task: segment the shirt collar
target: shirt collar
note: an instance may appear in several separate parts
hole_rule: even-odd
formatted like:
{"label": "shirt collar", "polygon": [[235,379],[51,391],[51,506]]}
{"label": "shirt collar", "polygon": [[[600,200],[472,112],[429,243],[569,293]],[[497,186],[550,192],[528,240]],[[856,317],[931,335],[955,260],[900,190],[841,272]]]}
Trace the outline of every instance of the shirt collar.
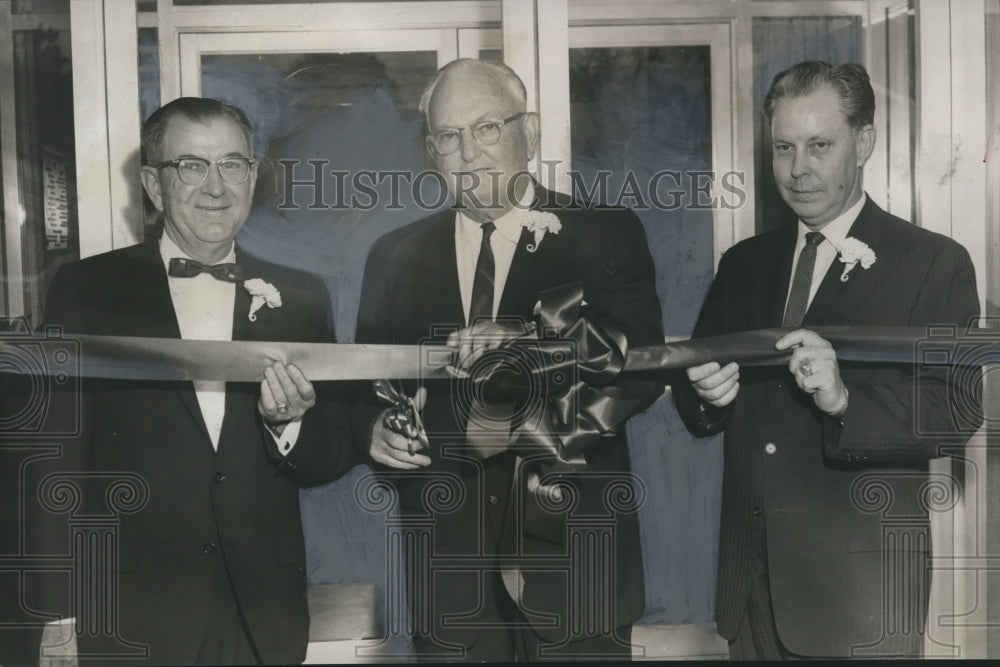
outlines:
{"label": "shirt collar", "polygon": [[[166,269],[169,270],[169,263],[172,258],[181,257],[193,260],[195,259],[180,249],[172,240],[165,231],[160,235],[159,246],[160,255]],[[235,242],[233,242],[229,252],[226,256],[220,263],[231,263],[236,261]]]}
{"label": "shirt collar", "polygon": [[[862,197],[853,205],[823,227],[820,231],[827,240],[835,247],[839,249],[842,245],[855,221],[859,215],[867,199],[867,194],[862,192]],[[811,231],[800,219],[798,225],[798,235],[801,240],[806,234]]]}
{"label": "shirt collar", "polygon": [[[529,209],[535,197],[535,186],[533,181],[529,180],[528,184],[517,206],[492,222],[496,225],[496,231],[499,235],[510,243],[517,244],[521,236],[521,214]],[[459,209],[457,217],[459,224],[468,233],[479,230],[480,224],[467,216]]]}

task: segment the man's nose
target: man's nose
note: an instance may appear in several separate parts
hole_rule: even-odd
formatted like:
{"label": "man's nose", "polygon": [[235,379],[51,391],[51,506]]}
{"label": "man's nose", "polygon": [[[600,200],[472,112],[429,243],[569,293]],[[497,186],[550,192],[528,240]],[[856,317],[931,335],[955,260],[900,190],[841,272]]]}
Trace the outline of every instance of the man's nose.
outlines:
{"label": "man's nose", "polygon": [[221,196],[225,190],[225,183],[221,176],[219,165],[215,164],[210,164],[208,168],[208,172],[202,186],[203,191],[214,196]]}
{"label": "man's nose", "polygon": [[791,174],[793,178],[797,179],[808,174],[809,170],[807,156],[804,151],[795,151],[791,163]]}
{"label": "man's nose", "polygon": [[468,162],[474,161],[481,154],[481,147],[479,143],[475,138],[470,128],[466,128],[461,131],[460,135],[461,153],[463,161]]}

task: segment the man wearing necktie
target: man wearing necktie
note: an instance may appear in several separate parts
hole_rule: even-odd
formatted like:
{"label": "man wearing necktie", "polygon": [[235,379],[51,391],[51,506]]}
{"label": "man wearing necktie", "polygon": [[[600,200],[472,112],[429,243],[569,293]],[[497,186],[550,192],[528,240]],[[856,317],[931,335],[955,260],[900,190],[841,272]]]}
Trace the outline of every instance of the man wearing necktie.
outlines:
{"label": "man wearing necktie", "polygon": [[[777,75],[763,104],[772,136],[773,170],[780,194],[798,218],[796,223],[743,241],[725,253],[694,330],[694,338],[781,326],[790,330],[775,346],[793,352],[786,368],[749,368],[711,363],[693,368],[673,388],[679,411],[693,434],[707,435],[724,429],[725,462],[716,608],[717,631],[730,641],[731,658],[856,657],[916,656],[922,653],[928,596],[930,539],[926,503],[927,459],[941,455],[941,444],[963,444],[979,425],[980,405],[942,373],[916,372],[915,367],[840,363],[832,346],[808,327],[819,325],[955,325],[962,331],[980,315],[973,265],[964,247],[883,212],[863,191],[861,172],[874,147],[874,94],[863,66],[803,62]],[[979,375],[970,373],[968,389]]]}
{"label": "man wearing necktie", "polygon": [[[107,665],[117,655],[131,664],[277,664],[301,662],[305,656],[309,624],[306,596],[305,551],[298,504],[299,487],[330,482],[358,462],[350,442],[349,408],[291,364],[260,368],[260,384],[200,380],[181,382],[86,380],[83,385],[79,436],[63,443],[61,457],[29,469],[29,489],[51,471],[71,477],[83,501],[72,517],[108,515],[110,499],[104,480],[127,474],[147,501],[139,511],[117,514],[116,562],[108,573],[114,588],[82,593],[45,584],[35,608],[76,618],[79,658]],[[251,125],[241,110],[216,100],[184,97],[161,107],[144,123],[142,183],[154,206],[164,214],[162,232],[140,244],[89,258],[63,268],[54,280],[47,300],[46,323],[63,327],[63,333],[215,340],[331,342],[333,329],[325,287],[313,277],[256,259],[241,251],[234,239],[249,215],[256,176]],[[50,555],[72,554],[66,515],[40,511],[28,527],[29,542]],[[252,306],[259,285],[280,296],[259,309]]]}
{"label": "man wearing necktie", "polygon": [[[558,481],[577,504],[558,507],[561,496],[538,466],[553,461],[521,458],[517,442],[510,442],[512,416],[544,404],[546,396],[512,398],[513,407],[478,399],[466,379],[425,382],[417,395],[428,440],[408,438],[386,426],[384,406],[359,410],[358,422],[375,468],[399,490],[401,519],[431,524],[428,547],[407,553],[408,600],[416,657],[425,660],[534,660],[558,657],[629,659],[631,623],[644,613],[642,567],[633,498],[618,506],[606,501],[606,489],[632,486],[623,425],[594,439]],[[461,346],[460,360],[469,360],[511,335],[502,322],[531,323],[542,290],[581,282],[587,318],[622,332],[632,346],[662,342],[660,307],[654,286],[654,268],[640,221],[628,210],[574,205],[568,196],[543,190],[526,172],[538,141],[539,117],[526,109],[525,86],[511,69],[499,63],[464,59],[444,65],[426,89],[420,104],[428,124],[427,150],[456,200],[456,206],[383,237],[368,256],[357,330],[357,342],[408,344],[451,341]],[[570,523],[585,519],[608,526],[613,540],[596,560],[571,562]],[[663,392],[657,382],[618,382],[610,389],[639,411]],[[537,240],[524,224],[536,219],[557,220],[561,228]],[[550,494],[549,512],[539,510],[536,494]]]}

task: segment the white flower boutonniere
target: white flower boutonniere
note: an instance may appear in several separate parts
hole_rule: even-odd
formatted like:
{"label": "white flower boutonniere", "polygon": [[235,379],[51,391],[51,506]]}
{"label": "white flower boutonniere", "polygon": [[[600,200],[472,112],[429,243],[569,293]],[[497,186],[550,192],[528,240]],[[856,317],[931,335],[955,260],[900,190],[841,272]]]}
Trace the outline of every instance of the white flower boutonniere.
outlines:
{"label": "white flower boutonniere", "polygon": [[869,269],[876,261],[876,256],[873,250],[865,243],[853,237],[847,237],[839,249],[839,260],[845,264],[843,272],[840,278],[841,282],[846,282],[849,278],[849,274],[859,262],[864,270]]}
{"label": "white flower boutonniere", "polygon": [[521,217],[521,225],[533,234],[534,240],[525,247],[530,252],[535,252],[546,232],[550,232],[557,235],[561,228],[561,224],[557,216],[551,212],[531,211],[525,211]]}
{"label": "white flower boutonniere", "polygon": [[273,285],[259,278],[255,278],[244,281],[244,286],[252,297],[252,300],[249,313],[249,319],[252,323],[257,320],[256,312],[265,304],[270,308],[276,308],[282,305],[281,295],[277,288]]}

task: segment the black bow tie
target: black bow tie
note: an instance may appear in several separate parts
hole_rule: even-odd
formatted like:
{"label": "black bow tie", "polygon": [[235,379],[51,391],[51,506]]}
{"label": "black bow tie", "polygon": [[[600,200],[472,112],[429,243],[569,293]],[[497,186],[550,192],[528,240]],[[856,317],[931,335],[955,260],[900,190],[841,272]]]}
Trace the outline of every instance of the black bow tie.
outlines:
{"label": "black bow tie", "polygon": [[203,273],[207,273],[220,280],[234,283],[243,279],[243,267],[236,263],[224,263],[212,265],[203,264],[195,260],[186,258],[170,258],[168,274],[173,277],[193,277]]}

